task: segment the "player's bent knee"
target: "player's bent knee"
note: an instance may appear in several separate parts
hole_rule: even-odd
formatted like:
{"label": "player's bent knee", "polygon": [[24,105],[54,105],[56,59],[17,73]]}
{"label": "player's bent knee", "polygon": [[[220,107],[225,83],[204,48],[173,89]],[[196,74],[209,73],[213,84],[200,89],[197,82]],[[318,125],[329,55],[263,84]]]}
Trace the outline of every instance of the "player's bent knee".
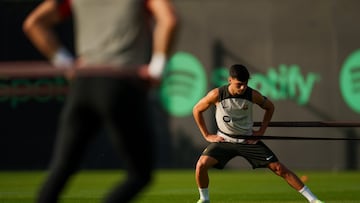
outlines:
{"label": "player's bent knee", "polygon": [[196,169],[199,170],[206,170],[211,167],[217,163],[217,160],[211,157],[205,156],[201,156],[196,165]]}
{"label": "player's bent knee", "polygon": [[272,162],[274,163],[270,163],[268,167],[275,173],[280,176],[281,176],[283,172],[283,168],[281,163],[279,162]]}
{"label": "player's bent knee", "polygon": [[275,173],[280,176],[285,178],[285,177],[289,175],[290,171],[281,163],[279,162],[275,162],[270,164],[269,163],[269,168]]}
{"label": "player's bent knee", "polygon": [[207,168],[205,162],[199,160],[196,165],[196,170],[202,170]]}

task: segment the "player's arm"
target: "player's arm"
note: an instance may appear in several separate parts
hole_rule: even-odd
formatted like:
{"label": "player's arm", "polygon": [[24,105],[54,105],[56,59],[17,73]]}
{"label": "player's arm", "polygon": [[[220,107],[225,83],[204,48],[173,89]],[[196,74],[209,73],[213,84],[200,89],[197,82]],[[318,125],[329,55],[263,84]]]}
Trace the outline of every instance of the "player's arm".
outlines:
{"label": "player's arm", "polygon": [[201,133],[206,140],[210,142],[219,142],[223,141],[223,138],[215,134],[211,134],[208,130],[207,126],[205,122],[203,114],[210,106],[215,105],[218,101],[219,94],[219,90],[220,89],[216,88],[212,90],[196,104],[193,108],[193,116],[196,123]]}
{"label": "player's arm", "polygon": [[273,103],[267,98],[254,89],[253,91],[253,102],[257,104],[260,107],[265,110],[260,128],[258,130],[254,130],[253,135],[264,135],[270,121],[271,121],[275,108]]}
{"label": "player's arm", "polygon": [[170,0],[148,0],[147,6],[149,10],[152,14],[154,18],[155,22],[153,33],[153,47],[152,54],[153,52],[152,58],[149,65],[149,75],[153,78],[159,79],[165,67],[166,63],[166,59],[168,56],[172,43],[177,25],[177,16],[174,8]]}
{"label": "player's arm", "polygon": [[71,55],[67,50],[63,48],[54,30],[54,26],[62,21],[63,17],[62,17],[58,8],[58,4],[56,0],[45,0],[37,6],[26,18],[23,24],[23,30],[25,34],[37,49],[46,57],[56,66],[68,66],[72,65],[73,59]]}

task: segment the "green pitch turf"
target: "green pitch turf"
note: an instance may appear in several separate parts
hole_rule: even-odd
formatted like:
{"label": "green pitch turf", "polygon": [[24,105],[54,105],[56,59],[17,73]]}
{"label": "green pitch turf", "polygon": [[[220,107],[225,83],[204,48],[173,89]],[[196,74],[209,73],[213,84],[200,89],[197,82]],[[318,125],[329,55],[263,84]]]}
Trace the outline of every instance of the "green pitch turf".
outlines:
{"label": "green pitch turf", "polygon": [[[280,178],[265,169],[258,169],[254,170],[210,170],[210,195],[212,203],[306,203],[307,201],[297,192],[291,188]],[[194,178],[194,170],[157,170],[152,183],[146,190],[142,192],[134,202],[139,203],[195,203],[198,198],[198,193]],[[295,171],[300,176],[306,175],[308,179],[306,183],[312,190],[315,194],[327,203],[360,203],[360,171],[344,172],[325,172]],[[81,171],[73,177],[66,188],[61,198],[61,203],[100,203],[102,198],[113,185],[124,177],[123,171]],[[0,203],[29,203],[34,202],[34,197],[39,186],[46,174],[40,171],[17,171],[13,172],[5,171],[0,171]]]}

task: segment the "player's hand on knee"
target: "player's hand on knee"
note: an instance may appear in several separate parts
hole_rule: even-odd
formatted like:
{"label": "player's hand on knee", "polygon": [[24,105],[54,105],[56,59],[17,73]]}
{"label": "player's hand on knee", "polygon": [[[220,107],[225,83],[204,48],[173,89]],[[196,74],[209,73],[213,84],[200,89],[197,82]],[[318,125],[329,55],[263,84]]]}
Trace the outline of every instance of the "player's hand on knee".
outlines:
{"label": "player's hand on knee", "polygon": [[209,142],[224,142],[224,138],[219,136],[215,134],[211,134],[211,135],[206,136],[206,140]]}

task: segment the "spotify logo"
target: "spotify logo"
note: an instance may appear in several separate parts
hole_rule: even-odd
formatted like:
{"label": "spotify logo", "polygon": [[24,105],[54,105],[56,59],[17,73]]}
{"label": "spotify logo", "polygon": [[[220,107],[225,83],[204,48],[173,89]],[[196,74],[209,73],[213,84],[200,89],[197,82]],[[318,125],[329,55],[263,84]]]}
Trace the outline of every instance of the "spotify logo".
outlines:
{"label": "spotify logo", "polygon": [[[193,106],[206,94],[207,88],[207,79],[204,68],[198,59],[190,53],[182,52],[177,52],[169,60],[165,69],[163,82],[161,85],[159,94],[161,102],[163,106],[170,115],[177,117],[182,117],[191,115]],[[267,96],[271,97],[275,100],[288,99],[296,100],[298,104],[303,105],[307,104],[310,98],[313,87],[321,78],[319,74],[310,72],[306,75],[302,75],[298,65],[288,65],[280,64],[278,71],[271,67],[267,75],[256,73],[252,74],[252,80],[249,81],[249,85],[256,87],[262,87],[261,91]],[[339,85],[342,96],[346,104],[355,112],[360,113],[360,49],[353,52],[347,57],[342,66],[339,76]],[[220,86],[227,83],[228,72],[227,68],[222,67],[214,70],[211,74],[211,82],[216,86]],[[288,78],[292,78],[290,81]]]}
{"label": "spotify logo", "polygon": [[195,57],[190,54],[183,52],[178,52],[172,56],[168,62],[164,74],[164,78],[162,84],[160,88],[160,97],[162,104],[167,111],[172,115],[179,117],[191,115],[193,106],[203,97],[207,90],[207,79],[202,64]]}
{"label": "spotify logo", "polygon": [[360,49],[359,49],[355,51],[350,55],[348,57],[344,62],[340,73],[340,77],[339,79],[341,92],[344,99],[344,100],[351,109],[358,113],[360,113],[360,62]]}

